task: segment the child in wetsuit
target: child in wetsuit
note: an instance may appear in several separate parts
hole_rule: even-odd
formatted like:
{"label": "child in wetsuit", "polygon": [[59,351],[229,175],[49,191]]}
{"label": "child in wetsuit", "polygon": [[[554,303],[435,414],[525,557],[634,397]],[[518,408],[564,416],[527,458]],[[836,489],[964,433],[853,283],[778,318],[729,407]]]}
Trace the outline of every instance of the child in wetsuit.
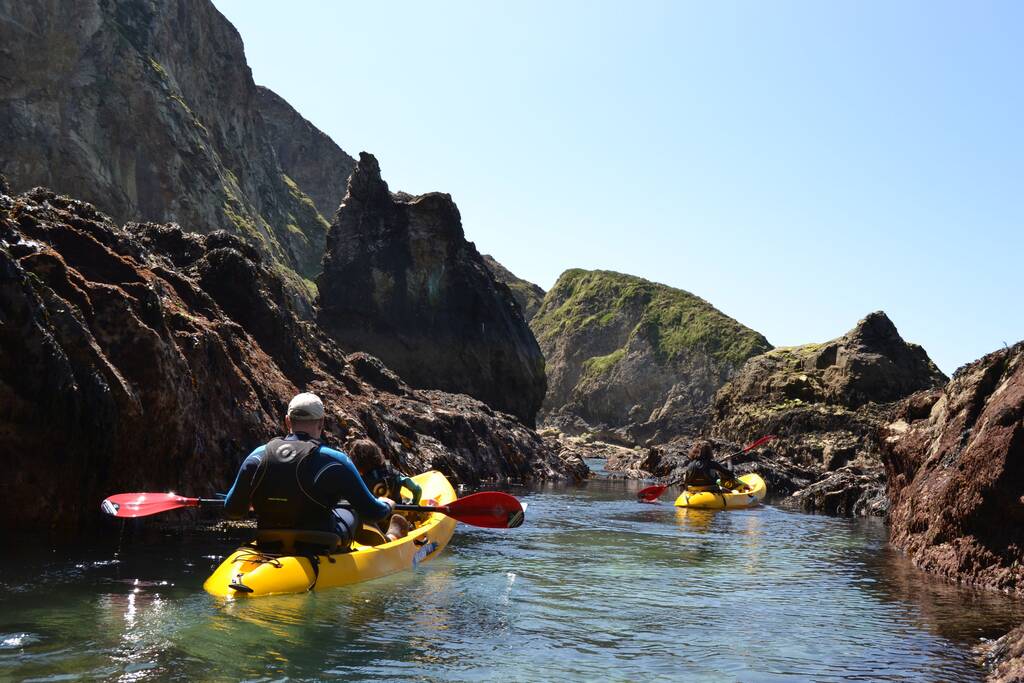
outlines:
{"label": "child in wetsuit", "polygon": [[[412,479],[394,471],[387,464],[380,448],[370,439],[361,439],[354,442],[348,449],[348,454],[371,492],[384,491],[389,493],[380,495],[393,495],[392,500],[402,501],[401,492],[403,487],[413,494],[411,504],[418,504],[422,495],[422,490]],[[381,521],[378,526],[390,541],[407,535],[411,527],[410,523],[406,517],[400,514],[393,514],[390,518]]]}

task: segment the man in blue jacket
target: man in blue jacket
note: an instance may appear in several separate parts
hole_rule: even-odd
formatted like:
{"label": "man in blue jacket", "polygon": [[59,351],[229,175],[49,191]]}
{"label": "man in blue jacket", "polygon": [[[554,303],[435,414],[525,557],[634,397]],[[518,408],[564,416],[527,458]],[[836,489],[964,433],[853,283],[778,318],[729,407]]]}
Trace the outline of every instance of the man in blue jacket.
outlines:
{"label": "man in blue jacket", "polygon": [[[314,393],[300,393],[290,401],[285,422],[289,433],[255,449],[243,462],[225,502],[225,512],[229,519],[240,519],[247,514],[251,506],[256,512],[259,530],[289,529],[337,533],[344,548],[350,544],[363,521],[374,522],[387,518],[393,511],[395,502],[385,497],[375,498],[346,454],[322,445],[319,441],[324,425],[324,405]],[[346,507],[336,507],[343,501]]]}

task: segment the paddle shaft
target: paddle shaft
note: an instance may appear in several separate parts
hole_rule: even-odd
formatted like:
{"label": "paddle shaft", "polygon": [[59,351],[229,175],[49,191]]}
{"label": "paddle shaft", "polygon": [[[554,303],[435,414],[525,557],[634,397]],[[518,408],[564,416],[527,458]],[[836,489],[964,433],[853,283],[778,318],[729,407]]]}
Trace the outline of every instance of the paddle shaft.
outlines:
{"label": "paddle shaft", "polygon": [[[473,494],[444,505],[434,506],[395,504],[394,510],[427,513],[440,513],[470,525],[493,528],[513,528],[522,524],[524,517],[524,506],[514,497],[508,494],[493,491]],[[189,498],[170,493],[166,494],[152,493],[115,494],[102,502],[101,509],[109,515],[124,518],[137,518],[183,508],[224,506],[225,499]]]}
{"label": "paddle shaft", "polygon": [[[396,504],[394,506],[394,511],[427,512],[427,513],[436,512],[447,513],[449,510],[449,506],[427,506],[407,504]],[[225,499],[219,498],[210,499],[208,498],[190,498],[181,507],[210,507],[223,506],[225,503]]]}
{"label": "paddle shaft", "polygon": [[424,512],[429,513],[436,512],[447,513],[449,510],[449,506],[427,506],[395,503],[394,508],[395,511]]}

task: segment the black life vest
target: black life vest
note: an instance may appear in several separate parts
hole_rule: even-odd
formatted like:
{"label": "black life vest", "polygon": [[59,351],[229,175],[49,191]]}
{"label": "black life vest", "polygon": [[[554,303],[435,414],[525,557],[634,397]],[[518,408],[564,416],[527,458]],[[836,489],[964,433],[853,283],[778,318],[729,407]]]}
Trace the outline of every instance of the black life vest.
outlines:
{"label": "black life vest", "polygon": [[260,474],[251,494],[251,503],[257,515],[259,529],[303,529],[329,531],[335,531],[334,517],[332,511],[334,501],[320,500],[313,490],[308,464],[309,456],[318,450],[322,444],[315,440],[290,440],[275,438],[266,445]]}
{"label": "black life vest", "polygon": [[684,483],[689,486],[709,487],[715,484],[717,479],[714,471],[713,462],[704,460],[696,460],[690,462],[686,467],[684,471]]}

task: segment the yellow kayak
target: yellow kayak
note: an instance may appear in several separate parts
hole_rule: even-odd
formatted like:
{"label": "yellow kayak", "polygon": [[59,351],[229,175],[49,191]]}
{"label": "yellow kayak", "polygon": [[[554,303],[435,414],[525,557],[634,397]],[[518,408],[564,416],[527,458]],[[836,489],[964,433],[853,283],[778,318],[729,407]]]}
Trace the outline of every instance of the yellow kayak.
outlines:
{"label": "yellow kayak", "polygon": [[720,492],[702,491],[684,491],[675,501],[675,506],[708,509],[726,509],[745,508],[757,506],[766,495],[766,483],[756,472],[739,476],[739,481],[746,485],[746,489]]}
{"label": "yellow kayak", "polygon": [[[204,583],[204,589],[214,596],[230,598],[299,593],[362,582],[412,568],[437,556],[452,538],[457,521],[440,513],[423,513],[419,519],[409,519],[417,525],[403,538],[377,545],[364,545],[355,541],[350,551],[314,556],[314,560],[304,556],[283,556],[261,553],[256,547],[243,546],[227,557]],[[422,488],[422,498],[443,505],[453,502],[458,497],[450,484],[441,472],[430,471],[411,478]]]}

